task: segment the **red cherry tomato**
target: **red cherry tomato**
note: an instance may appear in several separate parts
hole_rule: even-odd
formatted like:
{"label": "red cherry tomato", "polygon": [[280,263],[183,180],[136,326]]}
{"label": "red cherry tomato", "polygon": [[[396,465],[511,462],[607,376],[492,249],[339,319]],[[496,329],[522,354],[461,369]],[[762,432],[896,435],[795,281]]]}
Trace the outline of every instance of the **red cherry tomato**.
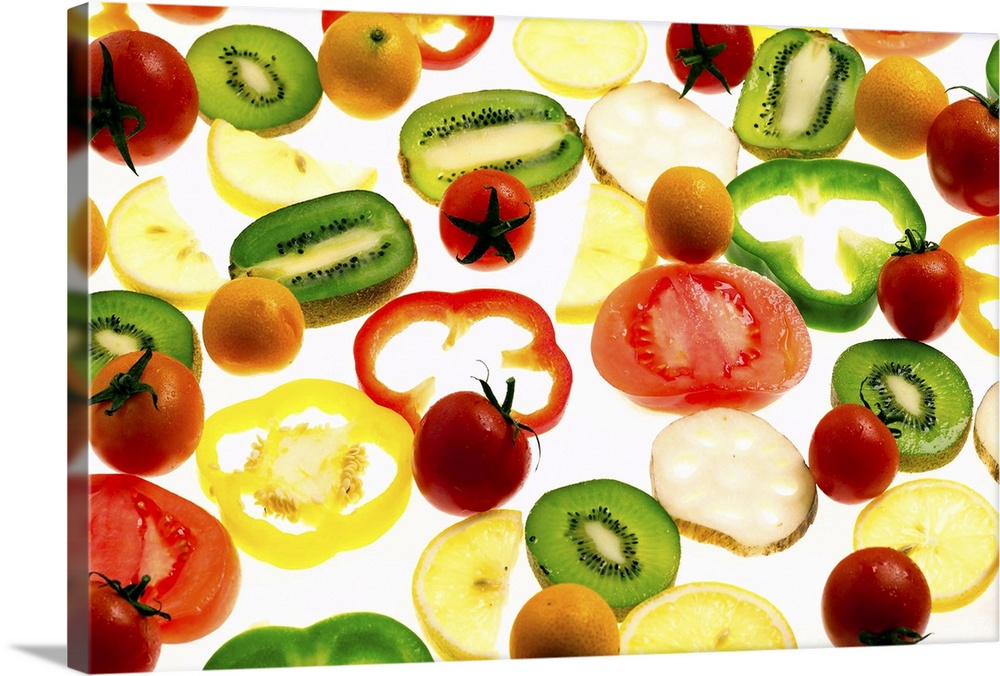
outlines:
{"label": "red cherry tomato", "polygon": [[932,242],[925,242],[911,230],[907,230],[907,237],[897,243],[897,252],[888,259],[880,271],[877,287],[877,299],[884,316],[892,328],[903,337],[920,341],[930,341],[942,336],[958,317],[963,299],[963,283],[961,267],[953,255]]}
{"label": "red cherry tomato", "polygon": [[962,34],[918,31],[900,31],[878,30],[843,29],[845,39],[864,56],[879,59],[896,54],[908,55],[915,57],[927,56],[940,50],[956,41]]}
{"label": "red cherry tomato", "polygon": [[855,551],[839,562],[829,576],[822,593],[821,606],[824,628],[832,644],[839,647],[869,645],[907,644],[921,640],[930,618],[932,600],[930,590],[923,572],[907,555],[888,547],[871,547]]}
{"label": "red cherry tomato", "polygon": [[479,169],[460,176],[445,190],[439,205],[439,232],[446,249],[461,263],[475,269],[486,270],[504,267],[520,258],[529,247],[534,235],[535,217],[534,200],[528,188],[514,176],[498,170]]}
{"label": "red cherry tomato", "polygon": [[726,263],[682,264],[658,265],[637,273],[613,290],[600,308],[592,329],[591,352],[597,371],[606,381],[642,406],[684,414],[718,405],[750,411],[772,402],[804,377],[812,357],[811,340],[801,315],[791,298],[769,279],[740,266]]}
{"label": "red cherry tomato", "polygon": [[964,212],[986,216],[997,215],[1000,210],[1000,160],[998,128],[998,105],[996,99],[989,101],[974,96],[956,101],[939,113],[928,132],[926,155],[933,184],[948,204]]}
{"label": "red cherry tomato", "polygon": [[414,438],[413,473],[416,485],[427,500],[441,511],[457,515],[466,515],[496,508],[505,503],[519,491],[531,470],[530,431],[512,419],[510,414],[513,392],[513,378],[507,380],[507,393],[503,404],[496,400],[487,384],[483,380],[484,394],[468,391],[451,393],[435,402],[423,416]]}
{"label": "red cherry tomato", "polygon": [[210,23],[218,19],[227,11],[227,7],[215,6],[192,6],[149,4],[148,7],[155,13],[176,23],[188,25],[198,25]]}
{"label": "red cherry tomato", "polygon": [[682,96],[690,90],[703,93],[717,93],[730,90],[743,82],[750,68],[754,52],[753,36],[747,26],[704,24],[684,24],[676,23],[670,25],[667,32],[666,47],[668,62],[674,74],[684,85]]}
{"label": "red cherry tomato", "polygon": [[241,585],[241,570],[237,551],[229,534],[217,519],[199,506],[172,492],[133,475],[123,474],[96,474],[90,476],[89,519],[89,569],[126,584],[137,583],[145,573],[152,577],[140,601],[169,612],[171,619],[154,618],[160,626],[162,639],[166,643],[184,643],[203,637],[218,628],[229,616],[235,605]]}
{"label": "red cherry tomato", "polygon": [[[106,159],[132,167],[159,161],[175,152],[189,136],[198,117],[198,94],[195,81],[184,57],[169,43],[156,35],[136,30],[123,30],[110,33],[92,42],[89,49],[90,75],[90,97],[99,97],[92,105],[91,123],[94,130],[90,146]],[[105,60],[101,45],[107,49],[114,76],[106,79]],[[140,117],[145,125],[139,128]],[[116,145],[115,136],[122,142]]]}
{"label": "red cherry tomato", "polygon": [[190,369],[179,361],[165,354],[149,350],[145,352],[132,352],[114,358],[101,369],[91,384],[90,425],[90,442],[97,456],[106,464],[119,471],[144,476],[162,475],[175,469],[192,455],[201,437],[205,418],[204,400],[199,384]]}
{"label": "red cherry tomato", "polygon": [[[430,15],[414,14],[397,14],[404,22],[416,38],[420,49],[423,68],[430,70],[450,70],[465,64],[480,52],[492,32],[495,21],[494,17],[485,16]],[[331,24],[348,12],[326,10],[321,13],[322,28],[325,33]],[[456,40],[448,41],[448,30],[457,31],[462,35]],[[442,47],[442,41],[446,46]]]}
{"label": "red cherry tomato", "polygon": [[89,585],[89,621],[87,630],[89,642],[88,655],[90,673],[152,672],[158,661],[162,645],[160,626],[153,617],[160,617],[169,621],[169,614],[136,600],[142,593],[148,582],[148,578],[133,585],[122,585],[119,581],[103,578],[95,573]]}
{"label": "red cherry tomato", "polygon": [[898,445],[891,431],[871,410],[860,404],[847,403],[835,406],[821,418],[812,435],[809,448],[809,467],[818,487],[833,500],[846,504],[853,504],[872,499],[885,491],[898,472],[900,459]]}

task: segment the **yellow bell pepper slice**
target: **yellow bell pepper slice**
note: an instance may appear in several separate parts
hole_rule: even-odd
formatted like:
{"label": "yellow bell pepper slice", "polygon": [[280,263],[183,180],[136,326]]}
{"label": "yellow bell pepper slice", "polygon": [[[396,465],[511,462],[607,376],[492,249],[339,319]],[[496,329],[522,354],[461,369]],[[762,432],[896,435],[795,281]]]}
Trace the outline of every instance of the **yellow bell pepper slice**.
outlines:
{"label": "yellow bell pepper slice", "polygon": [[[359,390],[346,384],[320,379],[302,379],[287,383],[259,397],[232,405],[209,416],[195,454],[201,487],[219,507],[220,519],[239,548],[258,559],[284,569],[310,568],[343,551],[360,548],[374,542],[392,527],[407,508],[412,484],[411,462],[413,431],[404,417],[375,403]],[[395,464],[395,473],[385,490],[366,499],[365,481],[370,459],[380,448]],[[314,422],[311,408],[323,413],[324,422]],[[242,456],[245,449],[242,467],[231,456]],[[305,416],[305,421],[294,422],[295,416]],[[221,458],[228,460],[229,469],[224,468]]]}
{"label": "yellow bell pepper slice", "polygon": [[983,248],[1000,244],[1000,228],[997,216],[976,218],[954,228],[941,238],[939,246],[953,255],[959,263],[963,282],[963,299],[959,316],[959,323],[972,339],[985,350],[994,355],[1000,354],[1000,333],[993,323],[983,312],[982,304],[1000,299],[1000,279],[995,275],[980,271],[970,266],[967,261]]}

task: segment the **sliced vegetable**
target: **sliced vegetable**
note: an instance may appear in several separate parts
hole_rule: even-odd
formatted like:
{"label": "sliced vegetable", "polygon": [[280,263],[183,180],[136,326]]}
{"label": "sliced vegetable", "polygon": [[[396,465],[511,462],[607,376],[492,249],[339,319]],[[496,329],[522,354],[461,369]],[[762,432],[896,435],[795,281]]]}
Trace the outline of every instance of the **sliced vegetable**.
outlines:
{"label": "sliced vegetable", "polygon": [[[494,26],[494,18],[490,16],[465,16],[404,14],[400,17],[416,38],[420,49],[423,68],[430,70],[450,70],[465,64],[480,51],[491,34]],[[448,30],[461,32],[461,37],[456,41],[447,41]]]}
{"label": "sliced vegetable", "polygon": [[[413,434],[406,422],[393,412],[377,405],[355,388],[329,380],[303,379],[286,383],[260,397],[234,404],[209,416],[196,455],[201,483],[207,495],[219,505],[220,517],[238,546],[250,555],[281,568],[297,569],[315,566],[339,552],[367,546],[389,530],[407,508],[411,487],[410,456]],[[378,449],[392,460],[394,474],[381,494],[365,497],[366,472]],[[233,436],[248,438],[244,464],[230,471],[223,467],[221,449],[233,448]],[[324,415],[320,422],[305,416],[314,408]]]}
{"label": "sliced vegetable", "polygon": [[808,231],[806,222],[802,236],[772,241],[758,239],[741,224],[740,217],[753,205],[780,196],[789,196],[795,199],[804,213],[813,214],[828,201],[836,199],[876,202],[892,215],[894,224],[903,234],[908,228],[923,237],[927,229],[922,210],[904,183],[888,170],[873,165],[832,158],[814,160],[776,159],[760,164],[742,173],[728,184],[736,217],[732,242],[725,255],[728,260],[761,273],[772,279],[791,296],[808,326],[815,329],[844,332],[858,328],[872,316],[877,305],[876,292],[879,273],[883,264],[895,250],[894,243],[861,234],[844,227],[839,231],[836,258],[850,284],[850,292],[816,288],[803,275],[801,253],[803,238]]}
{"label": "sliced vegetable", "polygon": [[372,612],[350,612],[333,616],[304,628],[285,626],[260,626],[249,629],[228,640],[211,656],[205,665],[204,670],[370,664],[379,664],[413,662],[432,662],[433,658],[427,647],[417,634],[394,618]]}
{"label": "sliced vegetable", "polygon": [[355,365],[360,387],[374,401],[399,413],[416,429],[434,394],[435,378],[431,375],[410,390],[399,392],[389,387],[376,376],[376,363],[381,352],[394,337],[416,322],[438,322],[450,329],[442,349],[451,349],[459,338],[477,322],[492,317],[506,318],[531,334],[531,340],[520,348],[505,350],[501,353],[501,367],[547,372],[551,377],[552,383],[546,403],[534,411],[525,412],[512,410],[510,414],[523,425],[540,434],[555,426],[563,415],[572,383],[572,373],[569,360],[556,342],[553,324],[545,310],[533,300],[517,292],[500,289],[476,289],[457,292],[424,291],[397,297],[369,316],[358,332],[354,344]]}
{"label": "sliced vegetable", "polygon": [[997,275],[976,269],[969,264],[970,259],[982,249],[1000,244],[997,216],[973,219],[949,231],[940,241],[940,247],[948,251],[958,260],[963,282],[963,299],[958,321],[961,326],[978,345],[994,355],[1000,354],[1000,334],[995,324],[995,306],[990,316],[986,314],[984,305],[1000,298]]}

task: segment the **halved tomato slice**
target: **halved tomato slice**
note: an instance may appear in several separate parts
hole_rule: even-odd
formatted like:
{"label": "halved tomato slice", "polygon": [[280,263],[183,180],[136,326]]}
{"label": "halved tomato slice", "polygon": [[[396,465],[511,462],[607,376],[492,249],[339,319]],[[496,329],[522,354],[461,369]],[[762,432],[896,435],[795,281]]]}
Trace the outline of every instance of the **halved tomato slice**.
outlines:
{"label": "halved tomato slice", "polygon": [[843,29],[845,39],[864,56],[879,59],[892,55],[901,54],[916,57],[928,56],[955,42],[962,35],[958,33],[950,33],[915,31]]}
{"label": "halved tomato slice", "polygon": [[199,506],[172,492],[135,476],[124,474],[104,474],[90,476],[89,569],[126,584],[138,582],[142,575],[150,574],[151,582],[141,600],[169,614],[172,619],[160,621],[163,643],[184,643],[207,635],[226,620],[234,607],[241,584],[241,570],[237,551],[228,533],[217,519]]}
{"label": "halved tomato slice", "polygon": [[771,402],[803,378],[812,358],[811,340],[801,315],[790,297],[774,283],[755,272],[727,263],[665,264],[638,272],[615,289],[604,302],[594,323],[591,346],[595,367],[607,382],[643,406],[678,413],[687,413],[719,405],[751,412]]}

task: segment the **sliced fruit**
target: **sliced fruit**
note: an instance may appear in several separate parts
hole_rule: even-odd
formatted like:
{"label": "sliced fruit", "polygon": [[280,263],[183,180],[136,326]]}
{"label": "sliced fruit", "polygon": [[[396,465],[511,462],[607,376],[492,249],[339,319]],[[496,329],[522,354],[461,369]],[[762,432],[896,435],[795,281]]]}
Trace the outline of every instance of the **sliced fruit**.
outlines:
{"label": "sliced fruit", "polygon": [[503,509],[487,511],[469,517],[447,528],[431,541],[420,556],[413,578],[412,591],[417,618],[424,634],[435,651],[446,660],[494,659],[499,657],[498,642],[503,609],[508,597],[509,577],[518,557],[524,530],[520,511]]}
{"label": "sliced fruit", "polygon": [[713,408],[680,418],[663,429],[653,441],[650,470],[654,496],[673,517],[682,535],[698,541],[721,546],[742,556],[763,555],[786,549],[803,536],[815,518],[818,500],[815,482],[800,453],[792,443],[763,419],[750,413],[724,408]]}
{"label": "sliced fruit", "polygon": [[318,159],[278,139],[265,138],[253,132],[238,129],[224,119],[217,119],[211,123],[208,138],[208,170],[213,187],[226,202],[241,212],[253,218],[257,218],[285,206],[339,191],[358,189],[368,190],[374,187],[377,177],[377,169],[361,166],[349,161],[331,162]]}
{"label": "sliced fruit", "polygon": [[108,257],[116,276],[125,288],[159,297],[183,310],[202,310],[214,292],[227,279],[220,274],[211,258],[201,249],[195,231],[177,212],[170,199],[166,179],[158,177],[140,184],[127,193],[112,210],[108,218]]}
{"label": "sliced fruit", "polygon": [[642,25],[636,22],[616,21],[526,18],[519,23],[513,38],[514,53],[520,62],[541,85],[555,94],[580,98],[597,97],[616,87],[628,82],[643,63],[647,46],[647,38]]}
{"label": "sliced fruit", "polygon": [[543,494],[529,512],[525,525],[525,537],[529,561],[536,578],[543,587],[570,582],[584,585],[599,593],[610,605],[619,619],[639,603],[672,585],[678,569],[681,554],[678,530],[670,515],[646,492],[628,484],[613,479],[596,479],[556,488]]}
{"label": "sliced fruit", "polygon": [[853,403],[866,405],[883,415],[888,426],[898,432],[897,441],[900,453],[900,472],[921,472],[939,468],[953,460],[962,448],[968,436],[972,424],[973,399],[968,382],[958,365],[942,352],[926,343],[899,338],[873,340],[853,345],[843,352],[833,364],[831,404]]}
{"label": "sliced fruit", "polygon": [[588,162],[600,182],[620,188],[641,202],[645,202],[655,180],[667,169],[674,166],[697,166],[712,172],[726,184],[735,177],[740,143],[733,131],[707,113],[689,98],[681,99],[678,91],[663,83],[644,81],[625,85],[609,91],[591,107],[587,115],[583,134]]}
{"label": "sliced fruit", "polygon": [[423,105],[412,112],[403,124],[400,134],[400,162],[404,179],[424,200],[436,205],[451,182],[458,176],[478,168],[491,168],[511,173],[527,186],[536,200],[551,196],[566,187],[577,176],[583,157],[583,145],[576,121],[553,99],[542,94],[519,90],[485,90],[448,96]]}
{"label": "sliced fruit", "polygon": [[555,318],[558,323],[583,324],[593,322],[601,305],[611,291],[633,274],[654,264],[657,258],[645,233],[643,206],[628,194],[614,187],[601,184],[591,184],[587,201],[581,237],[567,280],[555,309]]}
{"label": "sliced fruit", "polygon": [[885,546],[905,553],[915,561],[925,576],[931,591],[933,612],[950,611],[967,605],[980,596],[994,580],[998,570],[998,513],[987,499],[966,485],[955,481],[938,479],[919,479],[895,486],[868,504],[858,516],[854,530],[854,549]]}
{"label": "sliced fruit", "polygon": [[977,453],[989,471],[995,481],[1000,481],[1000,473],[998,473],[998,437],[1000,437],[1000,416],[998,402],[1000,398],[1000,381],[992,385],[982,399],[977,409],[974,421],[974,442]]}
{"label": "sliced fruit", "polygon": [[622,654],[660,654],[664,653],[797,648],[797,643],[791,627],[781,612],[772,604],[761,596],[742,588],[720,582],[694,582],[669,589],[636,607],[620,624]]}
{"label": "sliced fruit", "polygon": [[757,157],[765,160],[777,157],[832,157],[840,153],[855,129],[854,106],[856,91],[866,72],[862,57],[854,48],[825,32],[790,28],[775,33],[758,47],[749,73],[742,86],[735,113],[733,128],[744,148]]}
{"label": "sliced fruit", "polygon": [[417,265],[417,253],[409,223],[388,200],[373,191],[354,190],[339,192],[287,206],[257,219],[238,235],[230,250],[230,277],[253,276],[272,278],[288,287],[300,302],[308,327],[329,325],[369,313],[400,293],[411,281]]}

